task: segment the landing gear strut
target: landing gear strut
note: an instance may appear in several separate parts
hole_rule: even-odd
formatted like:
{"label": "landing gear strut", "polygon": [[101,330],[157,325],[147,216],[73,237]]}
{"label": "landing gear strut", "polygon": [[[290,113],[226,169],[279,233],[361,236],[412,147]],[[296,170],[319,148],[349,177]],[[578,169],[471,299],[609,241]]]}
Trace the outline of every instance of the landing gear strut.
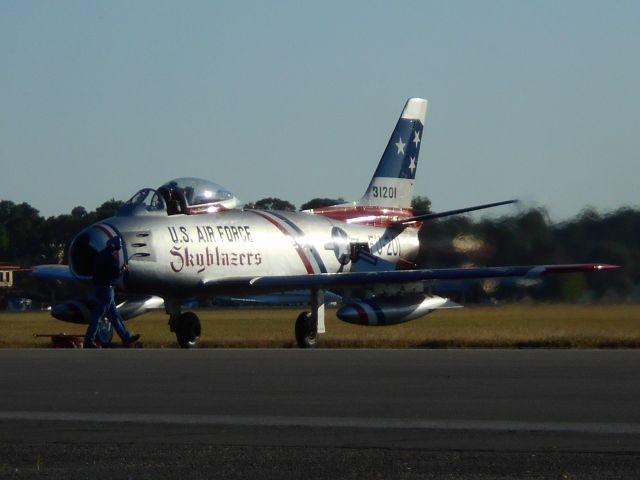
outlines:
{"label": "landing gear strut", "polygon": [[316,348],[318,344],[319,333],[325,333],[324,296],[324,291],[321,289],[313,289],[311,292],[311,312],[302,312],[297,318],[295,326],[295,332],[297,344],[301,348]]}

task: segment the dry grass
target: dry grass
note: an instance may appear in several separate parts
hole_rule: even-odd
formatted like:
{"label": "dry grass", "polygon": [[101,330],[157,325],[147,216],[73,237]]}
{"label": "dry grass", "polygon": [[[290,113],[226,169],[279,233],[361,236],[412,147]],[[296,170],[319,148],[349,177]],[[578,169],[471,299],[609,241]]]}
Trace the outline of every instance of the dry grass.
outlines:
{"label": "dry grass", "polygon": [[[440,311],[417,320],[396,326],[384,327],[363,327],[346,324],[336,319],[334,310],[327,311],[327,333],[321,336],[321,346],[336,348],[447,348],[452,347],[475,348],[509,348],[532,347],[567,348],[636,348],[640,346],[640,306],[632,305],[510,305],[494,307],[469,307],[462,309]],[[234,309],[199,310],[203,331],[200,347],[294,347],[294,323],[300,309]],[[54,333],[83,334],[85,329],[83,325],[67,324],[53,319],[46,313],[0,314],[0,347],[45,347],[50,345],[50,338],[35,338],[33,333]],[[154,312],[132,320],[126,324],[131,331],[142,334],[143,346],[147,348],[176,348],[175,337],[168,330],[166,314]]]}

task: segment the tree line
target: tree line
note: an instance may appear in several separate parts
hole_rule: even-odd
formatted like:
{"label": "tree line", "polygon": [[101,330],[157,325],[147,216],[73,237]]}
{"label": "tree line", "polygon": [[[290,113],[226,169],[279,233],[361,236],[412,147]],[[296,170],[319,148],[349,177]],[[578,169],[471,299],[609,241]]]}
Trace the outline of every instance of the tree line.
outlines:
{"label": "tree line", "polygon": [[424,224],[420,230],[421,251],[418,257],[417,267],[443,267],[461,265],[495,266],[513,265],[592,263],[605,263],[621,265],[617,271],[595,274],[552,275],[539,282],[528,281],[500,282],[490,295],[495,298],[531,296],[535,298],[570,301],[608,300],[615,301],[640,300],[640,250],[637,245],[640,238],[640,210],[626,207],[602,214],[589,207],[571,219],[557,223],[551,222],[545,208],[532,208],[513,215],[475,220],[468,216],[458,216]]}
{"label": "tree line", "polygon": [[[463,215],[425,222],[420,229],[421,249],[415,263],[407,268],[449,267],[471,265],[489,266],[597,262],[618,264],[624,267],[615,272],[593,275],[562,275],[551,277],[543,282],[479,282],[465,286],[465,300],[480,300],[488,298],[508,298],[521,296],[572,301],[595,299],[624,300],[640,296],[640,209],[624,208],[603,214],[591,209],[586,209],[572,219],[553,224],[544,208],[533,208],[517,213],[494,218],[479,218]],[[97,221],[110,217],[124,204],[112,198],[91,212],[81,206],[75,207],[70,213],[46,218],[26,202],[17,204],[7,200],[0,201],[0,262],[26,266],[51,263],[66,263],[68,246],[79,231]],[[252,208],[296,211],[296,207],[288,201],[277,198],[266,198],[247,205]],[[343,199],[316,198],[300,206],[302,210],[342,203]],[[431,206],[428,197],[415,197],[413,204],[415,213],[429,212]]]}

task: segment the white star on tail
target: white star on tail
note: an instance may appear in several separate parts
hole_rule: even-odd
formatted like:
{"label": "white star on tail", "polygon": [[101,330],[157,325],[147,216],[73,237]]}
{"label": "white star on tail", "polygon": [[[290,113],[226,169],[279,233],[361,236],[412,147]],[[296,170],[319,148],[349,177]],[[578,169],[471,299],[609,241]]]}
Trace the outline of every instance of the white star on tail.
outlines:
{"label": "white star on tail", "polygon": [[416,149],[421,140],[418,131],[414,131],[414,135],[413,143],[415,143]]}
{"label": "white star on tail", "polygon": [[408,168],[410,169],[413,175],[416,169],[415,157],[410,157],[410,164]]}
{"label": "white star on tail", "polygon": [[406,144],[402,142],[402,138],[400,136],[399,138],[399,143],[398,141],[395,145],[397,146],[398,150],[398,154],[403,154],[404,156],[404,149]]}

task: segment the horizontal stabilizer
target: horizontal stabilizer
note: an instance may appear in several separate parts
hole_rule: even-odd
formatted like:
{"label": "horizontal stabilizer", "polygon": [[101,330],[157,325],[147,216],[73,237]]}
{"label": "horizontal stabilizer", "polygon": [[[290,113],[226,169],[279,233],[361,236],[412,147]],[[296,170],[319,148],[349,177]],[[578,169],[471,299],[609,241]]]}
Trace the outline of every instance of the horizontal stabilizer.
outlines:
{"label": "horizontal stabilizer", "polygon": [[416,222],[421,221],[429,220],[451,216],[494,207],[516,203],[519,201],[515,199],[510,200],[475,206],[459,209],[435,213],[428,213],[411,217],[392,223],[391,226],[409,225]]}
{"label": "horizontal stabilizer", "polygon": [[414,215],[411,206],[415,182],[427,111],[427,99],[411,98],[406,102],[376,169],[364,194],[358,201],[307,210],[307,212],[324,216],[349,223],[378,226],[387,226],[397,220]]}

